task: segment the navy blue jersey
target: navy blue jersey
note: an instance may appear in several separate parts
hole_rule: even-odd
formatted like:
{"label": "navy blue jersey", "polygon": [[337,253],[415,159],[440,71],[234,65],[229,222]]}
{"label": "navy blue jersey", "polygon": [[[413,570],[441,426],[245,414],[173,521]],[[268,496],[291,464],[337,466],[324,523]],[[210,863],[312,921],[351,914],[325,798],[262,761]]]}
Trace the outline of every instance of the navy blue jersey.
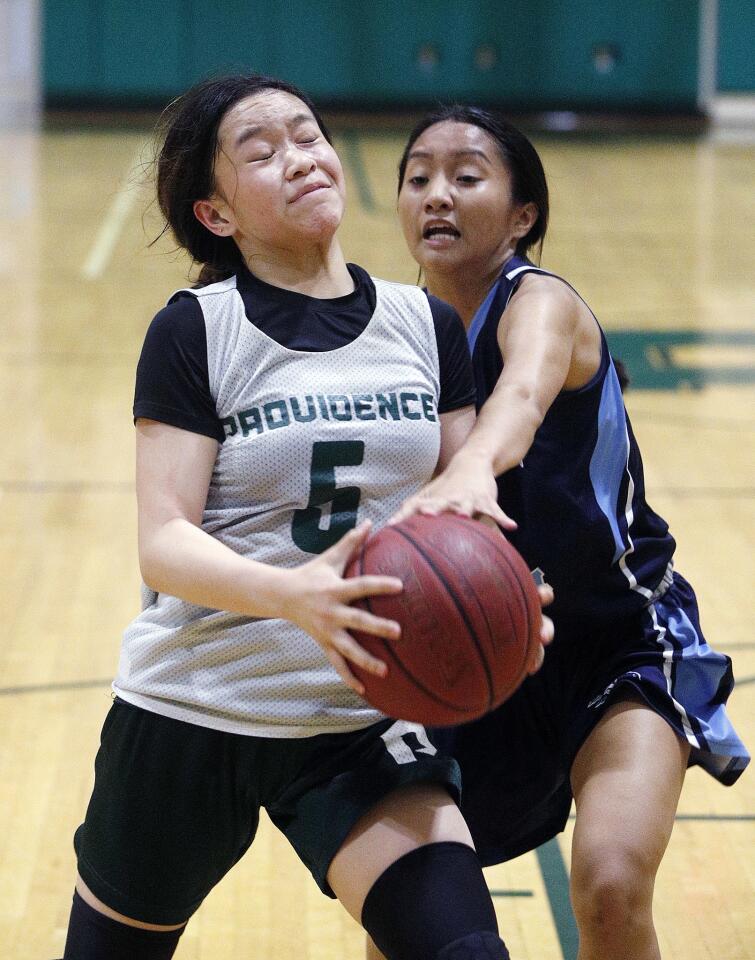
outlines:
{"label": "navy blue jersey", "polygon": [[[555,602],[549,611],[554,617],[602,622],[638,612],[669,584],[675,543],[666,523],[646,504],[641,456],[623,402],[619,382],[601,329],[602,350],[600,366],[594,377],[582,389],[562,391],[553,402],[522,464],[498,478],[499,499],[502,509],[518,523],[518,530],[508,535],[533,570],[539,568],[555,592]],[[516,256],[506,263],[500,278],[474,318],[468,332],[477,389],[478,410],[493,391],[504,365],[496,337],[500,318],[523,276],[528,272],[549,273]]]}
{"label": "navy blue jersey", "polygon": [[[483,866],[505,861],[540,845],[565,828],[573,800],[570,777],[574,758],[608,708],[627,698],[638,699],[660,716],[691,746],[690,763],[699,765],[723,784],[732,784],[747,766],[750,756],[727,717],[725,705],[734,683],[730,659],[708,646],[700,626],[694,590],[671,566],[675,544],[666,524],[645,502],[642,462],[623,403],[617,376],[601,331],[601,361],[595,376],[581,389],[561,392],[552,404],[522,464],[498,479],[500,506],[520,524],[509,536],[533,569],[539,568],[555,590],[555,602],[547,611],[556,622],[555,640],[547,649],[543,666],[497,709],[470,724],[432,731],[433,742],[460,762],[464,787],[461,808]],[[522,258],[512,258],[471,322],[468,337],[477,384],[478,409],[492,393],[504,366],[496,335],[502,313],[526,272],[546,273]]]}

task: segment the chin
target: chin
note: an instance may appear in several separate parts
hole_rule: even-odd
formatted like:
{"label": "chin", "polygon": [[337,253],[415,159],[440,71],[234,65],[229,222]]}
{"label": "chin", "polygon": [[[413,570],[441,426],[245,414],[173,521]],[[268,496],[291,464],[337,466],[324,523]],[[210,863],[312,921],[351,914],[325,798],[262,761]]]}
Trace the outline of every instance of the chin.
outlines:
{"label": "chin", "polygon": [[465,261],[464,257],[459,255],[458,251],[448,250],[431,250],[423,249],[415,254],[415,259],[420,266],[425,270],[430,269],[440,272],[451,271],[456,271],[465,266]]}
{"label": "chin", "polygon": [[343,217],[343,208],[340,209],[330,208],[321,209],[314,211],[308,221],[302,228],[305,233],[313,237],[320,237],[324,239],[328,239],[336,232],[342,221]]}

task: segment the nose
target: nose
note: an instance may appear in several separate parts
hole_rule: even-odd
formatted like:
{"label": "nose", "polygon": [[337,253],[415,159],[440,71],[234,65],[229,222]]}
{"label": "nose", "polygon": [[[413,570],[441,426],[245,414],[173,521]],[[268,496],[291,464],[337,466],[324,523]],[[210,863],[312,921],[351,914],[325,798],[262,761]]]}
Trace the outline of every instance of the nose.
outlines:
{"label": "nose", "polygon": [[298,177],[307,175],[316,169],[316,163],[313,157],[295,143],[290,146],[287,157],[286,174],[287,179],[292,180]]}
{"label": "nose", "polygon": [[434,177],[428,184],[427,191],[425,195],[424,204],[425,211],[429,213],[440,211],[446,211],[451,209],[453,205],[452,195],[446,177]]}

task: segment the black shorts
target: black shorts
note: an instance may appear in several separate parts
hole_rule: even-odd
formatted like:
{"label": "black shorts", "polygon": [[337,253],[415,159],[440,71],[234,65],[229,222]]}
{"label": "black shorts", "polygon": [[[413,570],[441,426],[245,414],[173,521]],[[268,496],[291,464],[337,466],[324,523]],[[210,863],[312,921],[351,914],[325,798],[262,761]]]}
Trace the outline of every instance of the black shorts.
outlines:
{"label": "black shorts", "polygon": [[724,706],[734,683],[729,658],[711,649],[702,637],[694,591],[677,573],[665,594],[635,617],[600,628],[557,623],[554,643],[546,650],[544,664],[507,702],[480,720],[454,729],[430,731],[434,744],[460,761],[464,791],[461,808],[484,866],[505,861],[537,847],[564,829],[572,803],[570,771],[577,752],[610,705],[630,697],[639,699],[665,719],[681,739],[690,743],[690,763],[699,765],[726,786],[734,782],[746,766],[750,757],[729,721]]}
{"label": "black shorts", "polygon": [[273,823],[283,832],[324,893],[333,896],[325,878],[331,862],[355,823],[396,787],[418,782],[441,783],[458,803],[461,783],[456,761],[436,753],[421,725],[387,720],[353,732],[292,739],[261,738],[223,732],[171,719],[116,700],[105,720],[95,766],[95,785],[85,820],[74,837],[80,875],[93,893],[113,910],[144,922],[169,925],[185,922],[209,892],[250,847],[258,825],[260,807],[264,807]]}

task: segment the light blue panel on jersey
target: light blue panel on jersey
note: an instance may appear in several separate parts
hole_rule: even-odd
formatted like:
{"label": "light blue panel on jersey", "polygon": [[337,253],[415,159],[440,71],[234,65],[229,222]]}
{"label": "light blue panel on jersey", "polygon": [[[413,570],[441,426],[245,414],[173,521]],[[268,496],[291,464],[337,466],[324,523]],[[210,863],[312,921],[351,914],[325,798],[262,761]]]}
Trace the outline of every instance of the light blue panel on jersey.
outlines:
{"label": "light blue panel on jersey", "polygon": [[618,516],[623,512],[619,500],[619,495],[626,472],[629,455],[629,446],[622,395],[616,375],[611,366],[605,378],[599,409],[598,434],[589,469],[590,477],[596,502],[608,521],[616,548],[611,562],[615,564],[628,548],[619,527]]}
{"label": "light blue panel on jersey", "polygon": [[482,329],[491,306],[498,293],[502,279],[500,277],[493,285],[474,315],[467,331],[467,339],[469,347],[470,355],[473,355],[479,334]]}

